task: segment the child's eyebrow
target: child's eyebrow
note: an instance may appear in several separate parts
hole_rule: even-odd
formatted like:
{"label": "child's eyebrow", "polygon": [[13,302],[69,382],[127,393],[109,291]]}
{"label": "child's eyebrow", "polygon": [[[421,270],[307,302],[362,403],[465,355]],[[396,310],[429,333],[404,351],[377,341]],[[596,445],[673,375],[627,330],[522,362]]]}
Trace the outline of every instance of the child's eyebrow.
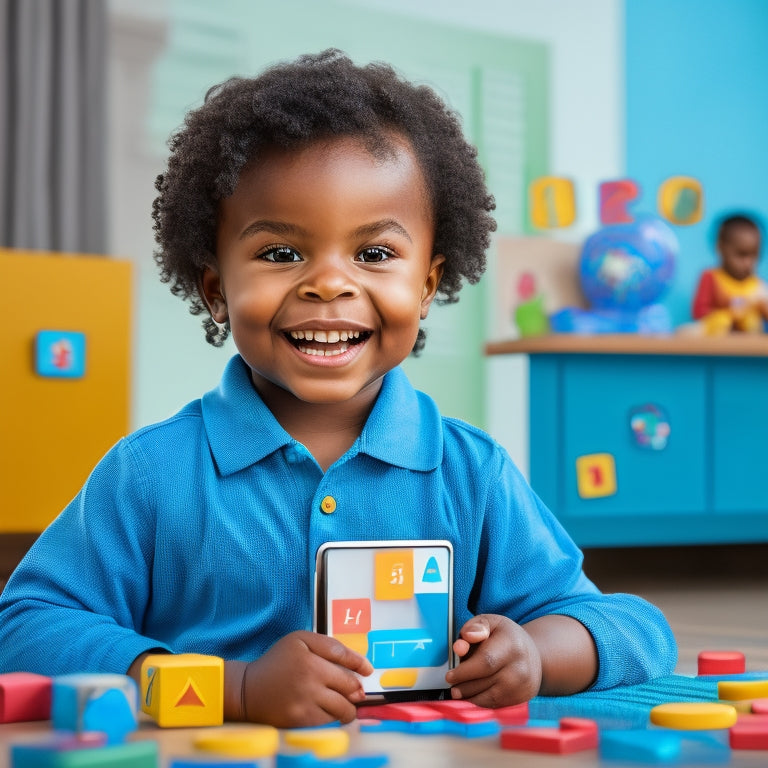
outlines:
{"label": "child's eyebrow", "polygon": [[307,230],[297,225],[289,223],[270,220],[256,220],[247,226],[239,236],[238,240],[243,240],[257,233],[266,231],[279,235],[287,236],[296,235],[305,235]]}
{"label": "child's eyebrow", "polygon": [[413,242],[407,231],[397,220],[391,219],[385,219],[360,226],[353,231],[353,235],[358,237],[373,236],[381,233],[385,231],[393,231],[405,237],[409,242]]}
{"label": "child's eyebrow", "polygon": [[[285,236],[308,235],[307,230],[298,225],[290,223],[270,220],[256,220],[250,224],[243,230],[238,239],[243,240],[260,232],[269,232],[279,235]],[[388,218],[357,227],[352,233],[352,237],[371,237],[386,231],[393,231],[401,235],[411,242],[413,242],[407,230],[396,219]]]}

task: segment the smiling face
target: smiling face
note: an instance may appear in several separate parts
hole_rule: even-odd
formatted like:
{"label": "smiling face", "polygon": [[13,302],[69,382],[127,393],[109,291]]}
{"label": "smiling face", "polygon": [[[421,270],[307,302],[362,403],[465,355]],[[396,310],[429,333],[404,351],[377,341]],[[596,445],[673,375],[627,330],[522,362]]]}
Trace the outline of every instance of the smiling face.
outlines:
{"label": "smiling face", "polygon": [[369,403],[376,397],[383,375],[404,360],[412,350],[420,325],[435,295],[442,271],[443,256],[433,256],[434,218],[420,166],[406,141],[396,136],[392,140],[392,153],[376,159],[358,138],[335,138],[290,150],[271,148],[243,170],[234,193],[220,203],[217,237],[217,264],[206,268],[201,283],[205,300],[216,322],[229,322],[236,347],[251,369],[253,381],[269,405],[275,387],[306,403],[322,404],[343,403],[356,399]]}

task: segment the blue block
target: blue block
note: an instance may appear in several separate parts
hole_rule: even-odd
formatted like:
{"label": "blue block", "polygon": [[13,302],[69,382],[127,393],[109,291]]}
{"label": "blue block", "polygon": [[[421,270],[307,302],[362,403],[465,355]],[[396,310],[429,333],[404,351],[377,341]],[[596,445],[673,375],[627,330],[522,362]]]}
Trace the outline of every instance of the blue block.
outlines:
{"label": "blue block", "polygon": [[342,768],[380,768],[389,764],[388,756],[381,754],[365,755],[327,759],[318,758],[310,752],[298,754],[277,754],[275,762],[275,768],[323,768],[327,767]]}
{"label": "blue block", "polygon": [[731,755],[730,748],[721,735],[705,732],[678,731],[665,729],[638,730],[601,731],[599,753],[602,760],[610,760],[658,765],[687,765],[696,766],[729,763]]}
{"label": "blue block", "polygon": [[138,690],[136,683],[127,675],[107,674],[82,674],[61,675],[53,678],[52,691],[51,720],[54,729],[74,732],[101,731],[107,734],[109,744],[114,744],[123,741],[126,734],[137,728]]}
{"label": "blue block", "polygon": [[174,759],[169,762],[169,768],[259,768],[259,763],[252,761],[226,761],[204,758],[191,760],[186,759]]}

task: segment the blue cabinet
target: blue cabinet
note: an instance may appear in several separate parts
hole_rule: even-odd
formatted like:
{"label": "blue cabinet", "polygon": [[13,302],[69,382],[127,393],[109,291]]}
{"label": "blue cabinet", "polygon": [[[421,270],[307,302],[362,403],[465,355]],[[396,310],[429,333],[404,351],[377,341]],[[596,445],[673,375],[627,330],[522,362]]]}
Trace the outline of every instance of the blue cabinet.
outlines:
{"label": "blue cabinet", "polygon": [[532,486],[582,547],[768,541],[768,457],[763,449],[768,431],[768,338],[720,339],[558,336],[487,345],[488,354],[527,353],[530,359],[530,470]]}

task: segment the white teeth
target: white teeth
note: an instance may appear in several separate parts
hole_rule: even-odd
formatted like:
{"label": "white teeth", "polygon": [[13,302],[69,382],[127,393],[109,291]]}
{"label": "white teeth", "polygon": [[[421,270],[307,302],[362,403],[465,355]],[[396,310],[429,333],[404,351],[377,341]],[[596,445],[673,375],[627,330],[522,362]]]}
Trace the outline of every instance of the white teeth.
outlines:
{"label": "white teeth", "polygon": [[314,356],[336,356],[342,354],[348,350],[348,346],[345,342],[340,347],[327,350],[299,346],[299,350],[303,353]]}
{"label": "white teeth", "polygon": [[296,340],[303,340],[334,344],[340,341],[345,342],[351,339],[358,339],[360,336],[360,332],[351,330],[332,330],[328,331],[322,330],[296,330],[290,332],[290,336]]}

